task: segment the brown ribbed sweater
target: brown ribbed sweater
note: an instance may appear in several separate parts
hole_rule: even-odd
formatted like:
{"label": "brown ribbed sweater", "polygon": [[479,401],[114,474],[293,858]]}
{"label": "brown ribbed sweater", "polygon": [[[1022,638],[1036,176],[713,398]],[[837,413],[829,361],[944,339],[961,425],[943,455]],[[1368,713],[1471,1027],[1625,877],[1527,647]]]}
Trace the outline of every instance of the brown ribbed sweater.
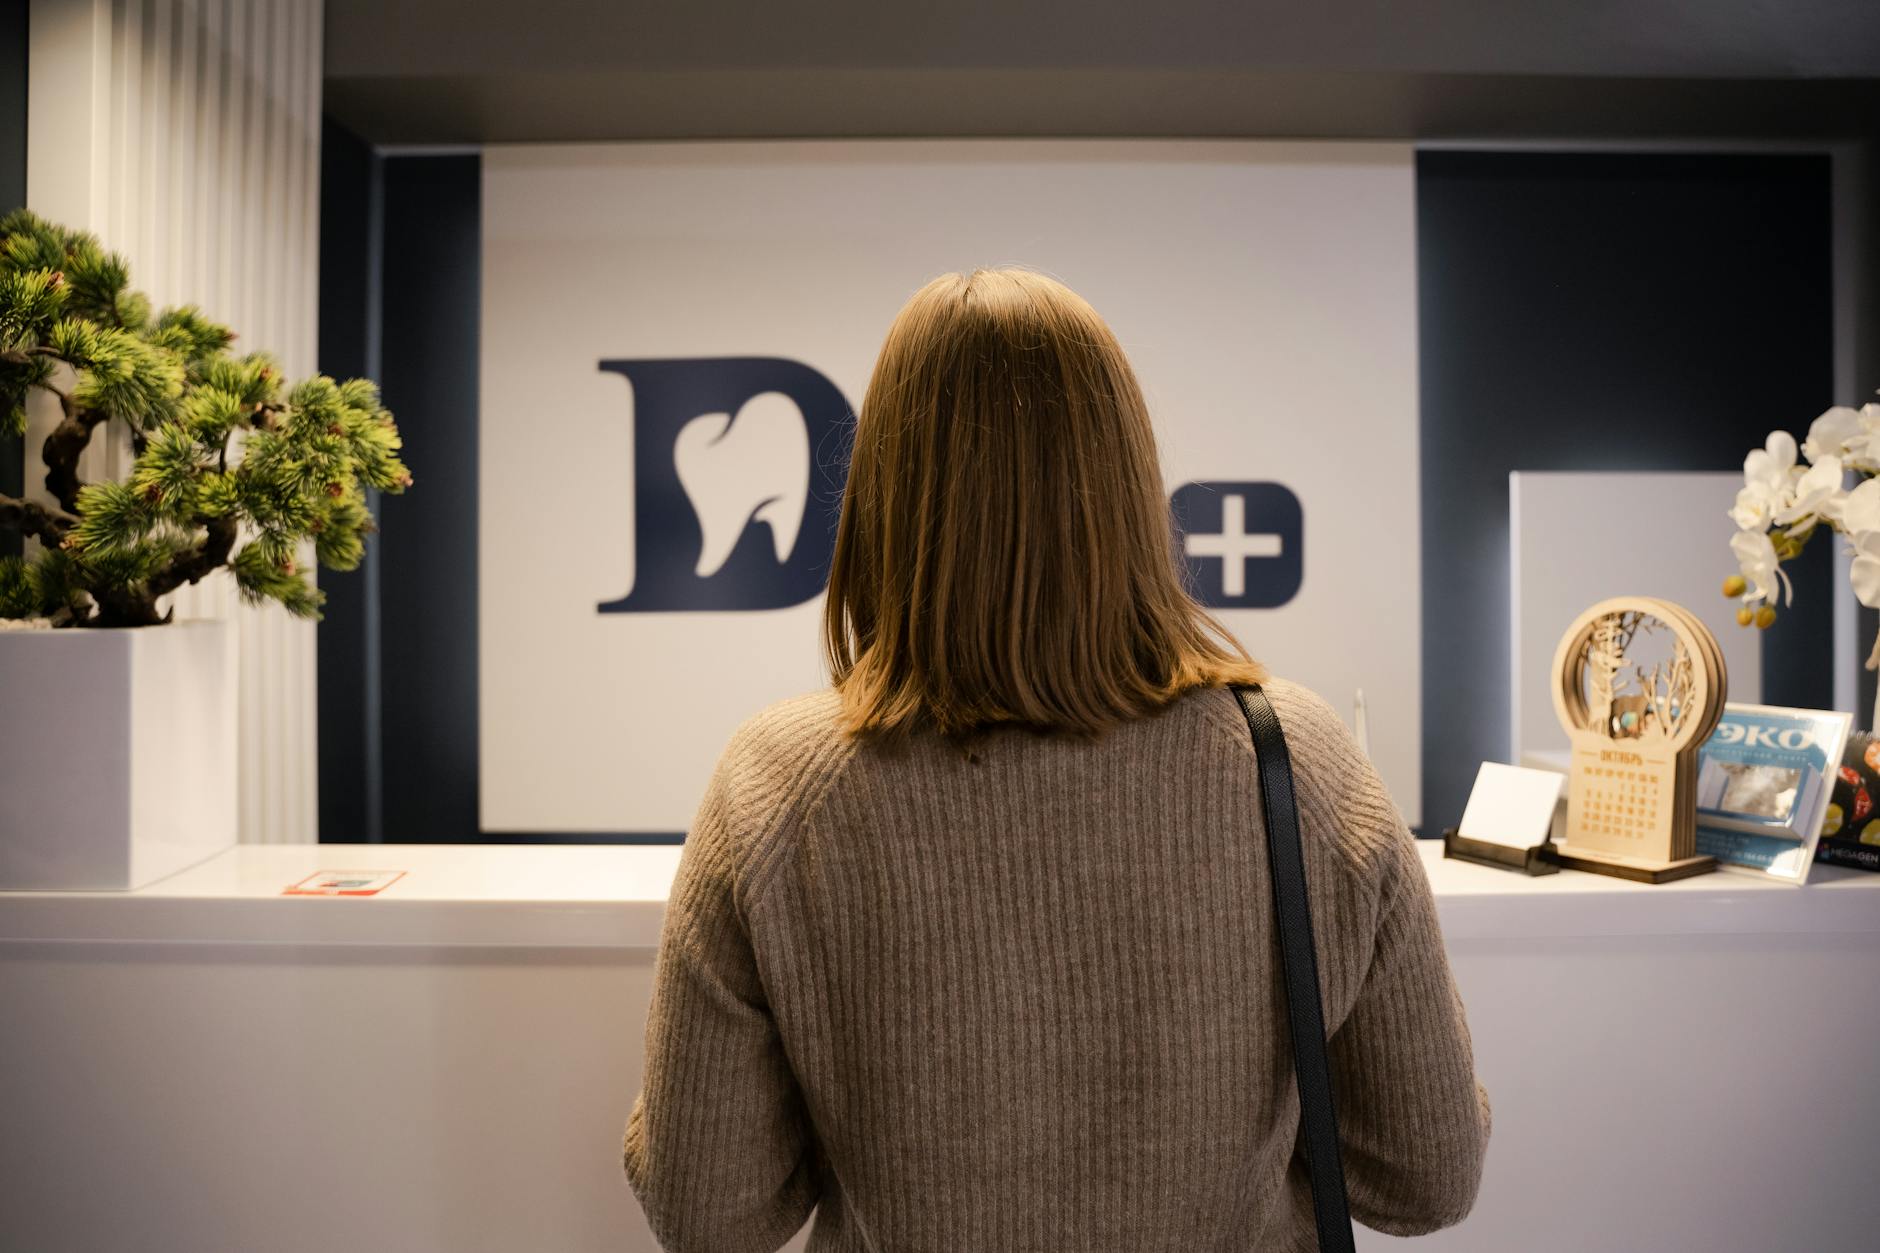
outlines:
{"label": "brown ribbed sweater", "polygon": [[[1298,1123],[1253,747],[1231,691],[1202,689],[1093,743],[1000,728],[969,759],[935,737],[893,749],[852,743],[835,728],[832,691],[781,702],[744,723],[723,752],[683,851],[660,942],[642,1091],[625,1130],[625,1170],[659,1240],[674,1253],[772,1253],[815,1211],[815,1253],[1190,1253],[1314,1249],[1308,1192],[1294,1148]],[[1308,689],[1276,680],[1267,686],[1291,747],[1353,1217],[1381,1231],[1411,1235],[1460,1221],[1475,1197],[1490,1125],[1426,877],[1402,819],[1339,717]]]}

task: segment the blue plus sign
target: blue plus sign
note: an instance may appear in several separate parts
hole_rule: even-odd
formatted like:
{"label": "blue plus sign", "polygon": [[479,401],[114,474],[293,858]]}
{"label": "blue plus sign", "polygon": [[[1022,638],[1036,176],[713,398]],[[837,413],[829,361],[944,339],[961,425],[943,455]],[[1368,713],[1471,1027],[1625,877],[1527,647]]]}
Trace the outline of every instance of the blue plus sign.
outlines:
{"label": "blue plus sign", "polygon": [[1181,535],[1191,590],[1204,605],[1213,608],[1274,608],[1289,602],[1297,593],[1303,580],[1303,512],[1298,498],[1285,485],[1269,482],[1206,481],[1185,483],[1173,493],[1170,504],[1176,528]]}

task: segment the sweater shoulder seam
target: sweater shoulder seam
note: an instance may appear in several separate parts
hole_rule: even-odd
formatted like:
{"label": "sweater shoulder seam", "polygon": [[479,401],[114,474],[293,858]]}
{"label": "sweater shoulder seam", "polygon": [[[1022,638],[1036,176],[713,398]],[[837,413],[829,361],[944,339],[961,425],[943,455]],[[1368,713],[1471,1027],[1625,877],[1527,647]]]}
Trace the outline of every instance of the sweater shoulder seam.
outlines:
{"label": "sweater shoulder seam", "polygon": [[[1226,733],[1252,773],[1258,790],[1258,755],[1253,743],[1251,730],[1240,708],[1237,697],[1230,689],[1221,688],[1226,700],[1224,704],[1212,702],[1207,706],[1207,715],[1217,728]],[[1373,868],[1361,854],[1361,850],[1351,847],[1352,841],[1341,838],[1331,838],[1320,842],[1332,849],[1345,869],[1361,881],[1374,879]],[[1297,775],[1299,758],[1295,750],[1296,738],[1289,736],[1287,740],[1288,756],[1295,778],[1294,796],[1296,806],[1300,792]],[[1304,835],[1304,816],[1302,812],[1300,824]]]}
{"label": "sweater shoulder seam", "polygon": [[810,824],[855,756],[858,745],[848,736],[838,730],[819,731],[816,742],[803,751],[795,784],[774,811],[773,818],[752,836],[738,875],[738,896],[741,910],[747,914],[760,905],[766,890],[776,877],[790,835]]}

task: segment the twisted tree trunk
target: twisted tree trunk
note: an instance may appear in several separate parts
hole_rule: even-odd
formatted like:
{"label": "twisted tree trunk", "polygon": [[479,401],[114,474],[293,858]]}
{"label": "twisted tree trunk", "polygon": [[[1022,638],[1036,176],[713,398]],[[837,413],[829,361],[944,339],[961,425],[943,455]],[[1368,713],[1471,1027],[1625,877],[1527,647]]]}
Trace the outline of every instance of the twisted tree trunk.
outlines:
{"label": "twisted tree trunk", "polygon": [[96,427],[107,420],[108,415],[98,411],[79,409],[70,393],[49,388],[58,398],[64,414],[63,419],[45,439],[42,452],[43,461],[48,468],[45,485],[66,513],[77,514],[78,495],[84,485],[77,475],[77,464],[88,445]]}
{"label": "twisted tree trunk", "polygon": [[199,519],[204,528],[203,538],[192,548],[178,555],[167,568],[142,584],[86,586],[86,590],[98,607],[98,613],[82,624],[93,627],[137,627],[163,624],[170,620],[170,613],[158,611],[157,600],[187,583],[192,584],[226,564],[238,536],[237,524],[229,518]]}
{"label": "twisted tree trunk", "polygon": [[0,526],[15,528],[25,537],[37,537],[48,547],[56,547],[62,542],[65,535],[79,521],[72,514],[31,501],[0,495]]}

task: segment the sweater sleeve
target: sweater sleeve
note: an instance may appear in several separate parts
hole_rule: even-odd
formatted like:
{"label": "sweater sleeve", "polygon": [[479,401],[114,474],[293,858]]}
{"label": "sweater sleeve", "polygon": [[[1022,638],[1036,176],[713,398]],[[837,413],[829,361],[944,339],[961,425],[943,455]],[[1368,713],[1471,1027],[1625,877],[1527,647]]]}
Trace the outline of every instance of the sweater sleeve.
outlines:
{"label": "sweater sleeve", "polygon": [[625,1172],[661,1245],[671,1253],[773,1253],[801,1227],[818,1201],[816,1153],[802,1099],[767,1002],[737,894],[737,833],[726,762],[721,760],[684,846],[661,932],[647,1033],[643,1088],[629,1116],[624,1143]]}
{"label": "sweater sleeve", "polygon": [[1351,1212],[1355,1219],[1380,1232],[1404,1236],[1422,1234],[1460,1222],[1472,1208],[1481,1178],[1490,1127],[1488,1096],[1475,1079],[1469,1031],[1443,945],[1432,892],[1410,834],[1399,821],[1382,848],[1382,877],[1372,961],[1350,1013],[1329,1042]]}

